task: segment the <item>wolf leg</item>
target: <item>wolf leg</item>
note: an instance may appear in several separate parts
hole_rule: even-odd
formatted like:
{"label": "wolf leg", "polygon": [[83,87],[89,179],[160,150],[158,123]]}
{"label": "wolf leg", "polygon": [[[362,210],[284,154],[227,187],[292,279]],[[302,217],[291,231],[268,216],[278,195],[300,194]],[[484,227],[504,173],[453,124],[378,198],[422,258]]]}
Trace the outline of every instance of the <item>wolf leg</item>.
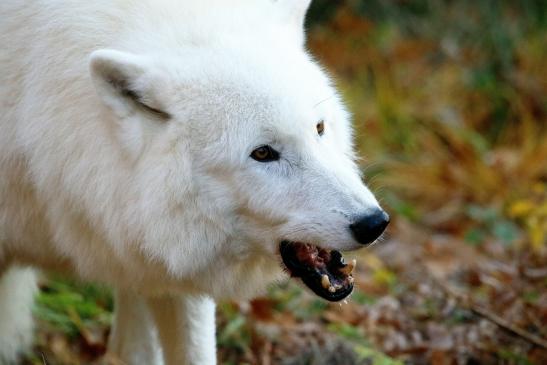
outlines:
{"label": "wolf leg", "polygon": [[126,291],[118,290],[115,294],[115,313],[113,326],[108,345],[108,352],[106,356],[106,363],[113,365],[121,364],[134,365],[144,364],[157,365],[162,364],[160,348],[157,339],[157,332],[153,324],[150,312],[144,298],[138,294]]}
{"label": "wolf leg", "polygon": [[0,274],[0,364],[12,364],[17,363],[17,359],[21,352],[30,346],[33,336],[33,327],[32,308],[34,296],[37,289],[35,274],[31,269],[25,268],[13,267]]}
{"label": "wolf leg", "polygon": [[165,365],[211,365],[216,364],[215,314],[215,305],[212,299],[207,297],[185,296],[166,296],[168,297],[148,298],[148,304],[158,330],[158,335],[163,351]]}

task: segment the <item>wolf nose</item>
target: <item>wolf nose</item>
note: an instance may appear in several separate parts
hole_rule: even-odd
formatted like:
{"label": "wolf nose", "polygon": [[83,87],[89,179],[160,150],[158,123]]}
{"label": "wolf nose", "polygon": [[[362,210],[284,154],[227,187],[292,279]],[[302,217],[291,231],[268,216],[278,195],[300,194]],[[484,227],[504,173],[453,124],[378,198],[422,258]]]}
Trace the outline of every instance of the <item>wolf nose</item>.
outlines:
{"label": "wolf nose", "polygon": [[356,241],[362,244],[370,244],[381,235],[387,226],[390,220],[389,215],[384,211],[380,209],[376,209],[371,213],[358,217],[354,223],[350,224],[350,228]]}

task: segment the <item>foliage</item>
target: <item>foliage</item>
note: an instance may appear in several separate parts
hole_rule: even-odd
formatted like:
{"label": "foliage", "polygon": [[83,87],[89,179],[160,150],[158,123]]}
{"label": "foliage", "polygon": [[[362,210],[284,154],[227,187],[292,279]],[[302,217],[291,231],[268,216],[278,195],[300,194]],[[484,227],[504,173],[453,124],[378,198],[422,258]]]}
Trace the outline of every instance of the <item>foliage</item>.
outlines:
{"label": "foliage", "polygon": [[34,312],[37,318],[46,321],[71,336],[79,334],[82,328],[92,324],[109,325],[111,320],[111,312],[113,307],[112,298],[109,290],[95,285],[87,284],[76,285],[75,283],[64,280],[50,280],[48,284],[43,286],[37,297]]}

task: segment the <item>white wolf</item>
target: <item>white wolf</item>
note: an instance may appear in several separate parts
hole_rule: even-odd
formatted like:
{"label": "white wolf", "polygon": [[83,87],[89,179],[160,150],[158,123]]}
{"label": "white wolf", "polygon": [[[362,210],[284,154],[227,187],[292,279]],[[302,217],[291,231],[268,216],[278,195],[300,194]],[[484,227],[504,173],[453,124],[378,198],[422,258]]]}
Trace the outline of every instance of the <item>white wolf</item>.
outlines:
{"label": "white wolf", "polygon": [[310,0],[113,0],[79,1],[57,0],[3,0],[0,4],[0,267],[0,362],[15,362],[18,350],[31,337],[30,303],[35,286],[32,273],[14,266],[33,266],[111,285],[117,290],[115,322],[108,352],[130,364],[215,364],[214,299],[250,297],[287,271],[324,299],[339,300],[351,293],[353,262],[345,264],[338,250],[354,250],[377,239],[389,220],[363,182],[354,163],[348,114],[327,76],[304,49],[303,21]]}

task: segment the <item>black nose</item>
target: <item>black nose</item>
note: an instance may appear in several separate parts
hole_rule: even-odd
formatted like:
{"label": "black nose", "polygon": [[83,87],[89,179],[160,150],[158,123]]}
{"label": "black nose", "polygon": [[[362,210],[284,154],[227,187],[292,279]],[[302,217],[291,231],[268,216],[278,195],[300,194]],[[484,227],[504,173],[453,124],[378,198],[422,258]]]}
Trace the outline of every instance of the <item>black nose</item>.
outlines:
{"label": "black nose", "polygon": [[355,239],[362,244],[370,244],[382,234],[390,221],[389,216],[386,212],[380,209],[377,209],[372,212],[358,217],[357,218],[354,223],[349,225]]}

